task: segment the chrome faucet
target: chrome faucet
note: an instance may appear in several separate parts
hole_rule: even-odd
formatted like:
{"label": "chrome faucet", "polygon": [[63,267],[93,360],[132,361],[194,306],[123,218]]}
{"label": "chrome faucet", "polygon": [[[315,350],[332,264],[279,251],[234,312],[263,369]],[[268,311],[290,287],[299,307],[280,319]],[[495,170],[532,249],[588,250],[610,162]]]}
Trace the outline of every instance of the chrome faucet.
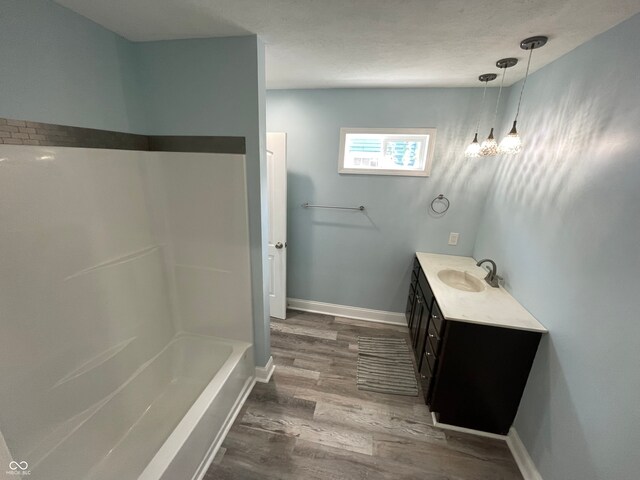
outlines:
{"label": "chrome faucet", "polygon": [[488,273],[485,277],[485,281],[491,286],[495,288],[499,288],[499,281],[503,278],[497,275],[497,268],[496,264],[493,260],[489,259],[483,259],[478,261],[476,265],[480,267],[484,263],[489,262],[492,267]]}

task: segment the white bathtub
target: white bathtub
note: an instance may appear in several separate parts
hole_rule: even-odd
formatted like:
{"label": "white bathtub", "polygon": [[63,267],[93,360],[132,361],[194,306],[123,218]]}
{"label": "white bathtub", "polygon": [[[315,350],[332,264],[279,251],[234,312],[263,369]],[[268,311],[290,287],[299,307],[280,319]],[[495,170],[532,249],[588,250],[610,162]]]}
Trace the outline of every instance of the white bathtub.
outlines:
{"label": "white bathtub", "polygon": [[180,334],[172,339],[162,351],[145,364],[115,392],[88,413],[38,464],[31,467],[31,478],[46,480],[110,480],[115,479],[168,480],[201,478],[255,381],[251,344],[243,342],[191,334]]}

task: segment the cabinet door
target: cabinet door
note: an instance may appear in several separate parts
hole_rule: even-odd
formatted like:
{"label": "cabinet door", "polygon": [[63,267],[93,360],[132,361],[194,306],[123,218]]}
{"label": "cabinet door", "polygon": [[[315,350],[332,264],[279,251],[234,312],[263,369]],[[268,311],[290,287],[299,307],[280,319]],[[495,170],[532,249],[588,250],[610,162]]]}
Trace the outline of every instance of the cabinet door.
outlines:
{"label": "cabinet door", "polygon": [[430,311],[431,305],[434,299],[434,297],[431,289],[424,273],[425,272],[420,272],[418,279],[418,288],[421,290],[424,301]]}
{"label": "cabinet door", "polygon": [[418,256],[414,257],[414,258],[413,266],[412,271],[414,275],[415,273],[416,279],[419,274],[421,270],[421,267],[418,258],[416,257]]}
{"label": "cabinet door", "polygon": [[[420,325],[423,319],[424,315],[424,300],[421,292],[419,288],[417,288],[416,291],[415,305],[413,310],[412,319],[412,323],[410,329],[410,333],[412,342],[412,346],[415,352],[417,346],[418,336],[420,329]],[[420,359],[417,356],[416,359]]]}
{"label": "cabinet door", "polygon": [[422,358],[425,348],[425,344],[427,336],[427,332],[429,327],[430,310],[428,305],[423,303],[424,306],[421,313],[420,323],[417,330],[416,342],[414,348],[416,352],[416,359],[418,359],[418,368],[422,367],[421,366]]}
{"label": "cabinet door", "polygon": [[412,271],[410,275],[410,284],[405,311],[405,316],[407,321],[407,325],[411,333],[415,317],[416,305],[416,296],[418,281],[418,276],[420,272],[420,268],[419,263],[417,257],[414,259],[414,263]]}
{"label": "cabinet door", "polygon": [[409,292],[406,305],[405,316],[410,330],[413,322],[413,315],[415,304],[415,290],[413,285],[410,285]]}
{"label": "cabinet door", "polygon": [[432,291],[423,272],[420,273],[416,290],[421,293],[423,305],[422,316],[419,328],[417,330],[417,336],[415,339],[415,349],[418,369],[420,368],[422,363],[422,356],[424,352],[424,347],[430,322],[430,316],[433,304],[435,303]]}

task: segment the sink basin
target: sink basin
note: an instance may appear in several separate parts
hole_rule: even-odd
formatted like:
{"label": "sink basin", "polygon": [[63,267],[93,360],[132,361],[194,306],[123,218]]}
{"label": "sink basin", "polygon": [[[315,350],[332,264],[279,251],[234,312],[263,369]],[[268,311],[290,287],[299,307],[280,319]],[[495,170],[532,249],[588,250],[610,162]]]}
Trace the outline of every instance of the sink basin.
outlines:
{"label": "sink basin", "polygon": [[461,291],[468,292],[475,292],[475,293],[484,291],[485,287],[483,281],[477,278],[473,275],[463,271],[449,269],[445,269],[438,272],[438,278],[448,286]]}

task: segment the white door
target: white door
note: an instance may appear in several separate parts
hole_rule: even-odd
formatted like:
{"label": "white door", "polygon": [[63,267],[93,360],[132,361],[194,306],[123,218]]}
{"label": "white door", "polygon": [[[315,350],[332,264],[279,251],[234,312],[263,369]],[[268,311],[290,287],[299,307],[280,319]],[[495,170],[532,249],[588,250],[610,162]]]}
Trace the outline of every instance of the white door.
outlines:
{"label": "white door", "polygon": [[269,212],[268,257],[270,273],[269,290],[271,316],[282,319],[286,319],[286,285],[287,243],[286,239],[287,227],[287,179],[286,156],[286,133],[267,133],[268,206]]}

